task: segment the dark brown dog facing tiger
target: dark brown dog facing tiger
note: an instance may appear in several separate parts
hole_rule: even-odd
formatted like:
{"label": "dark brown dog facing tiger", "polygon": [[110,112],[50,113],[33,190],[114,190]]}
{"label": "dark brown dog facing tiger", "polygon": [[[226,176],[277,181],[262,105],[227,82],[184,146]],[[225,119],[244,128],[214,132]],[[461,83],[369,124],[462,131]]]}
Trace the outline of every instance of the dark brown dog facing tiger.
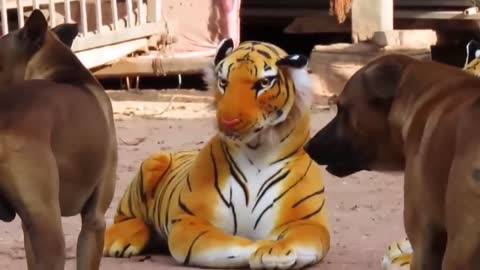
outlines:
{"label": "dark brown dog facing tiger", "polygon": [[[406,232],[413,248],[412,270],[469,270],[480,269],[480,127],[480,79],[458,68],[430,61],[420,61],[407,56],[394,54],[378,58],[356,72],[347,83],[338,100],[336,116],[308,142],[304,149],[316,162],[326,166],[327,171],[341,178],[362,170],[393,171],[404,171],[404,219]],[[409,258],[392,262],[388,269],[410,269]]]}
{"label": "dark brown dog facing tiger", "polygon": [[118,206],[113,225],[106,230],[105,255],[126,257],[140,253],[154,234],[168,245],[170,252],[177,262],[187,265],[220,268],[251,268],[274,269],[301,268],[319,262],[327,253],[331,244],[326,212],[324,188],[319,168],[302,149],[310,134],[310,111],[311,83],[305,67],[307,59],[299,55],[288,55],[281,49],[271,44],[260,42],[244,42],[234,49],[232,40],[225,40],[219,47],[214,64],[208,72],[208,81],[215,96],[218,130],[217,134],[200,150],[173,153],[161,152],[153,155],[144,161],[136,177],[125,192]]}

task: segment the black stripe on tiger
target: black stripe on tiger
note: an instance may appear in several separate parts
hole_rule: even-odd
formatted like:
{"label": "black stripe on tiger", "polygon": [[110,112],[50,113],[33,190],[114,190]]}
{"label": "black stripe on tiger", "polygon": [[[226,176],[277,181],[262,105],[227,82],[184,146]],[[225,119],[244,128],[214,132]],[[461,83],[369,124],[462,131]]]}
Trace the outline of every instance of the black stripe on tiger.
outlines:
{"label": "black stripe on tiger", "polygon": [[280,55],[280,54],[277,50],[277,49],[273,47],[268,44],[264,44],[262,45],[272,51],[273,54],[275,54],[275,56],[279,57]]}
{"label": "black stripe on tiger", "polygon": [[170,193],[168,198],[167,203],[165,214],[165,223],[164,221],[165,226],[165,230],[168,235],[169,231],[168,224],[170,224],[169,218],[170,210],[171,207],[170,207],[173,196],[176,190],[181,182],[182,181],[178,181]]}
{"label": "black stripe on tiger", "polygon": [[190,259],[193,247],[198,240],[204,235],[209,232],[207,231],[203,231],[197,236],[195,238],[190,245],[190,246],[188,250],[187,254],[183,263],[184,265],[188,265],[190,263]]}
{"label": "black stripe on tiger", "polygon": [[315,196],[316,196],[324,194],[325,190],[325,188],[322,188],[322,189],[306,196],[298,201],[294,204],[293,203],[292,208],[295,208],[302,203]]}
{"label": "black stripe on tiger", "polygon": [[[252,212],[254,211],[256,207],[263,197],[274,185],[278,183],[282,180],[286,178],[290,173],[290,170],[286,170],[283,174],[280,175],[269,183],[266,187],[258,197],[253,208],[252,207]],[[283,170],[283,169],[284,168],[280,169]]]}
{"label": "black stripe on tiger", "polygon": [[246,205],[248,205],[249,201],[249,196],[248,189],[246,185],[247,181],[248,182],[245,176],[242,171],[241,171],[233,158],[230,153],[227,145],[222,142],[221,145],[222,145],[222,149],[228,165],[230,173],[238,184],[239,184],[244,194]]}
{"label": "black stripe on tiger", "polygon": [[179,194],[178,199],[178,204],[179,208],[183,210],[186,213],[190,215],[195,216],[195,215],[183,202],[181,198],[181,194]]}
{"label": "black stripe on tiger", "polygon": [[293,156],[299,151],[300,151],[300,148],[301,150],[303,146],[301,146],[295,149],[290,153],[283,157],[275,161],[270,163],[270,165],[272,165],[279,162],[283,161]]}
{"label": "black stripe on tiger", "polygon": [[262,192],[262,191],[268,183],[277,177],[277,175],[279,175],[283,170],[283,168],[282,168],[278,170],[273,174],[266,180],[264,182],[261,186],[258,192],[257,191],[257,195],[256,198],[260,197],[259,196]]}
{"label": "black stripe on tiger", "polygon": [[268,59],[271,59],[272,58],[270,54],[268,52],[261,49],[257,49],[256,52]]}
{"label": "black stripe on tiger", "polygon": [[215,188],[217,192],[225,206],[231,209],[233,218],[234,218],[234,232],[238,231],[237,230],[237,219],[235,210],[232,203],[232,190],[230,186],[230,201],[229,201],[224,197],[220,187],[219,186],[218,170],[217,165],[213,151],[213,145],[214,144],[210,145],[210,157],[212,162],[213,168],[214,178],[214,182]]}
{"label": "black stripe on tiger", "polygon": [[[159,178],[159,179],[152,188],[155,194],[158,186],[162,180],[166,175],[169,171],[172,165],[172,162],[173,158],[171,153],[169,153],[169,162],[167,167]],[[141,182],[143,183],[143,169],[142,169],[141,170],[141,176],[142,180]],[[144,192],[145,199],[146,199],[146,192]],[[144,168],[143,167],[143,163],[141,167],[142,168]],[[143,185],[142,186],[142,191],[143,189]],[[145,202],[147,200],[143,201]],[[143,197],[142,198],[143,200]]]}
{"label": "black stripe on tiger", "polygon": [[[294,187],[304,179],[310,169],[312,163],[311,159],[303,175],[293,184],[289,187],[273,200],[273,202],[264,209],[257,219],[254,226],[254,229],[257,229],[256,228],[264,214],[270,209],[274,206],[273,205],[285,195]],[[321,209],[323,208],[323,204],[322,203]],[[278,227],[280,227],[286,224],[283,224]],[[288,224],[289,222],[285,223]]]}

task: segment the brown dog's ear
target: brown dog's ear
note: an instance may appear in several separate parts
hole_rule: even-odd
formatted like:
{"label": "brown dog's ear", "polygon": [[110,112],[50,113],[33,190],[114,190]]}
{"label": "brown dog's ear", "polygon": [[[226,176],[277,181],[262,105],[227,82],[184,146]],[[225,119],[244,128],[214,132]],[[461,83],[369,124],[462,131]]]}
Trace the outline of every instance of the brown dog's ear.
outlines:
{"label": "brown dog's ear", "polygon": [[72,23],[65,23],[57,26],[51,29],[56,35],[67,47],[71,47],[75,38],[76,38],[79,32],[78,24]]}
{"label": "brown dog's ear", "polygon": [[372,99],[381,100],[391,100],[395,96],[396,92],[401,76],[404,65],[403,63],[394,58],[386,58],[377,61],[366,67],[362,75],[364,85],[368,93]]}
{"label": "brown dog's ear", "polygon": [[42,12],[38,9],[35,9],[27,19],[23,28],[21,31],[22,40],[26,42],[26,46],[32,49],[36,49],[40,48],[44,41],[47,29],[48,29],[48,23]]}

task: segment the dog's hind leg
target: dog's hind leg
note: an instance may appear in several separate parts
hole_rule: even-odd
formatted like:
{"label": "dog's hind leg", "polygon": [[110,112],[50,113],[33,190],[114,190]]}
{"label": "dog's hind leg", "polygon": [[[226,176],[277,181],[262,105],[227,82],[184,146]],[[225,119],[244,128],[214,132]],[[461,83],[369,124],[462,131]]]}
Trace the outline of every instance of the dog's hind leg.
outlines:
{"label": "dog's hind leg", "polygon": [[448,187],[445,202],[446,214],[445,219],[448,236],[448,240],[442,270],[475,270],[480,269],[480,178],[480,130],[478,127],[478,120],[480,117],[480,102],[478,99],[473,106],[469,108],[459,122],[458,127],[455,149],[455,155],[452,163],[448,180]]}
{"label": "dog's hind leg", "polygon": [[59,190],[58,170],[53,154],[46,144],[40,143],[31,143],[23,141],[10,141],[6,160],[2,161],[0,168],[3,179],[8,179],[8,184],[2,184],[5,193],[12,205],[16,210],[22,221],[25,234],[27,258],[29,270],[63,270],[65,263],[65,244],[61,221],[61,212],[58,198]]}
{"label": "dog's hind leg", "polygon": [[115,155],[107,166],[104,173],[101,178],[98,186],[82,210],[81,214],[82,222],[82,226],[77,245],[77,270],[98,270],[100,265],[104,241],[105,226],[105,214],[113,198],[116,178],[117,159]]}
{"label": "dog's hind leg", "polygon": [[22,226],[24,237],[24,245],[26,256],[27,263],[28,269],[34,269],[36,265],[31,242],[25,223],[22,222]]}

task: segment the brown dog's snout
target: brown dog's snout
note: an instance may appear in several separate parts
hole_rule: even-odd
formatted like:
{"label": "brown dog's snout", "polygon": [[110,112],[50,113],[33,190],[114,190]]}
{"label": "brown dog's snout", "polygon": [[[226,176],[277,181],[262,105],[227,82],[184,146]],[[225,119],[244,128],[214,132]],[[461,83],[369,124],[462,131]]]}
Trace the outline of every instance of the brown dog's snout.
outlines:
{"label": "brown dog's snout", "polygon": [[336,176],[343,177],[354,173],[366,168],[367,159],[365,157],[365,153],[362,153],[358,148],[354,146],[350,138],[344,135],[349,133],[341,129],[339,119],[336,117],[319,131],[308,141],[304,147],[305,152],[309,155],[311,159],[320,165],[327,165],[326,170]]}
{"label": "brown dog's snout", "polygon": [[328,165],[335,157],[335,150],[337,149],[336,145],[338,144],[337,139],[338,141],[336,122],[337,122],[336,117],[319,131],[305,144],[304,149],[309,156],[319,165]]}

